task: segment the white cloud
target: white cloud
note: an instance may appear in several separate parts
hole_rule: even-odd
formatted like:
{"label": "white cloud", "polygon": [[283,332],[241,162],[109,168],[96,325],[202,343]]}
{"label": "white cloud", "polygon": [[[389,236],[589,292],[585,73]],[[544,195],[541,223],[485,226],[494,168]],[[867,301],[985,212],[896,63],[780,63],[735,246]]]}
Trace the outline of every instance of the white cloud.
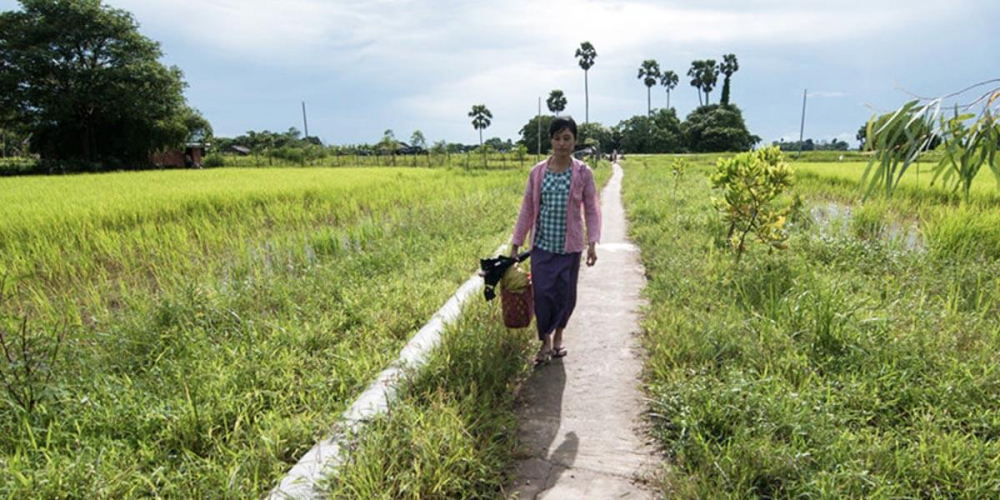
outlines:
{"label": "white cloud", "polygon": [[962,11],[961,2],[912,4],[896,0],[874,4],[859,1],[779,3],[771,2],[739,2],[713,7],[687,8],[678,4],[607,0],[514,0],[502,2],[419,2],[408,0],[282,0],[175,0],[160,2],[145,0],[111,0],[114,5],[133,11],[144,25],[177,31],[210,51],[218,51],[278,64],[334,65],[392,61],[403,62],[431,51],[435,56],[464,54],[471,50],[490,48],[523,56],[551,53],[564,57],[584,39],[592,40],[602,57],[620,56],[641,60],[637,49],[670,48],[703,44],[815,44],[885,35],[889,31],[916,23],[924,19]]}
{"label": "white cloud", "polygon": [[[684,77],[688,61],[735,52],[745,67],[737,76],[735,95],[745,109],[761,109],[783,118],[767,117],[762,110],[753,118],[759,134],[772,137],[795,126],[797,140],[798,113],[779,113],[772,105],[750,105],[767,91],[751,94],[750,82],[766,81],[767,89],[802,88],[808,76],[837,88],[811,91],[812,98],[871,96],[870,88],[824,77],[828,72],[845,71],[842,58],[899,57],[893,53],[875,54],[885,40],[903,40],[927,29],[929,19],[937,25],[967,19],[981,10],[983,0],[914,3],[907,0],[796,0],[702,0],[695,2],[639,0],[507,0],[499,3],[482,0],[284,0],[105,0],[134,13],[148,35],[162,41],[171,63],[187,67],[181,55],[265,73],[292,75],[312,86],[296,90],[295,98],[316,99],[314,88],[339,97],[337,115],[353,117],[350,125],[340,125],[349,136],[365,125],[382,130],[384,121],[422,127],[428,135],[473,136],[466,114],[473,103],[486,103],[497,117],[487,133],[511,138],[536,108],[536,98],[557,87],[566,91],[570,112],[577,118],[584,116],[582,74],[572,54],[584,39],[593,42],[599,55],[590,80],[590,119],[608,124],[646,109],[645,89],[634,78],[640,61],[653,57],[683,76],[670,100],[682,114],[698,103]],[[232,89],[242,85],[233,76],[211,75]],[[653,106],[662,106],[665,96],[662,87],[653,88]],[[209,72],[202,70],[201,81],[191,81],[192,87],[204,84]],[[277,96],[287,88],[263,89]],[[838,122],[830,132],[848,127]]]}
{"label": "white cloud", "polygon": [[853,133],[849,132],[841,132],[834,135],[833,138],[834,139],[846,142],[849,144],[857,144],[856,132]]}
{"label": "white cloud", "polygon": [[429,120],[461,125],[469,120],[464,119],[473,104],[485,103],[496,117],[491,128],[497,132],[486,134],[509,136],[516,135],[519,128],[524,123],[514,123],[509,117],[515,116],[520,117],[529,116],[537,110],[537,97],[542,97],[543,112],[547,113],[544,101],[546,95],[539,95],[539,89],[551,89],[560,87],[571,78],[574,82],[579,78],[578,71],[572,68],[554,69],[529,62],[515,61],[491,68],[456,79],[443,82],[424,91],[399,98],[396,103],[397,107]]}

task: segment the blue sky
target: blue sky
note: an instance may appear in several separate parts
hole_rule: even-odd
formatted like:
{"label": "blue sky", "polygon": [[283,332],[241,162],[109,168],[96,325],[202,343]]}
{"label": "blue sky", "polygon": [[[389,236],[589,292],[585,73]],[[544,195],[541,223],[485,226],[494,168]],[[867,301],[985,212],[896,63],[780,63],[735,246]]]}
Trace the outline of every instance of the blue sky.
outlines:
{"label": "blue sky", "polygon": [[[803,89],[809,89],[805,137],[853,141],[859,125],[874,112],[895,108],[913,94],[936,97],[1000,75],[1000,1],[831,0],[827,1],[713,0],[667,2],[612,0],[417,1],[413,0],[111,0],[105,3],[133,12],[145,35],[161,43],[165,62],[182,68],[188,85],[187,99],[212,122],[217,135],[232,136],[248,130],[302,128],[301,101],[307,101],[310,133],[332,144],[376,142],[387,128],[404,140],[419,128],[429,140],[474,143],[479,139],[467,115],[473,104],[487,104],[495,118],[484,136],[517,139],[520,127],[537,111],[537,99],[558,88],[565,92],[569,102],[566,113],[584,121],[584,80],[573,53],[582,41],[592,41],[599,55],[590,73],[590,119],[611,126],[646,109],[646,89],[635,76],[642,60],[651,58],[682,76],[670,100],[682,118],[699,103],[685,75],[692,61],[735,52],[742,68],[733,77],[732,100],[743,109],[749,128],[769,143],[782,137],[797,140]],[[653,87],[653,106],[665,106],[664,87]],[[14,0],[0,0],[0,11],[18,8]],[[721,79],[711,101],[719,101]]]}

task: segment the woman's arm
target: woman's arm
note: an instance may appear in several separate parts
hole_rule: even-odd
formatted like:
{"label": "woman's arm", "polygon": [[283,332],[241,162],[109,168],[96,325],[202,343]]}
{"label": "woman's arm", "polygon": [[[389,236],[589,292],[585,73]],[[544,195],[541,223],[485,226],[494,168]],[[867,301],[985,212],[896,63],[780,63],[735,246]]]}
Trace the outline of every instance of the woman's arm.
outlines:
{"label": "woman's arm", "polygon": [[511,256],[516,258],[518,247],[523,244],[528,232],[531,228],[534,220],[533,189],[531,175],[529,174],[528,179],[519,214],[515,226],[511,242]]}
{"label": "woman's arm", "polygon": [[598,195],[592,171],[588,169],[585,181],[583,197],[585,218],[587,233],[587,241],[590,245],[594,245],[600,241],[601,233],[601,215]]}
{"label": "woman's arm", "polygon": [[592,266],[597,262],[596,243],[600,241],[601,231],[601,215],[597,191],[592,171],[588,170],[587,181],[584,187],[584,210],[586,222],[588,247],[587,252],[587,265]]}

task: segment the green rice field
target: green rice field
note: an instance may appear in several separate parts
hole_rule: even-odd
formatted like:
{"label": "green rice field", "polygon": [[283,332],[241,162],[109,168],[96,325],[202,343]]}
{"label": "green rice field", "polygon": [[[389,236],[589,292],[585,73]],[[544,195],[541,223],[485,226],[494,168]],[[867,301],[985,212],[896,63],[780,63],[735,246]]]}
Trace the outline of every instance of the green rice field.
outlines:
{"label": "green rice field", "polygon": [[[519,169],[495,170],[356,168],[284,168],[146,172],[0,179],[0,275],[6,276],[2,317],[6,340],[17,341],[22,323],[26,325],[27,357],[17,350],[5,376],[21,376],[26,384],[0,386],[0,496],[13,498],[258,497],[266,493],[298,457],[329,430],[340,413],[395,356],[405,342],[478,266],[478,260],[508,240],[527,172]],[[17,403],[17,387],[34,387],[32,411]],[[30,364],[33,370],[10,371]]]}
{"label": "green rice field", "polygon": [[[868,164],[864,162],[853,161],[837,162],[831,161],[821,162],[811,161],[808,155],[801,161],[792,160],[798,176],[805,179],[816,178],[846,184],[860,191],[859,181],[862,177]],[[937,201],[949,199],[957,202],[959,197],[942,184],[941,178],[934,184],[934,169],[936,162],[920,162],[911,166],[904,175],[899,187],[902,196],[909,196]],[[1000,202],[1000,191],[996,180],[989,168],[984,166],[974,180],[971,191],[975,198],[992,203]]]}

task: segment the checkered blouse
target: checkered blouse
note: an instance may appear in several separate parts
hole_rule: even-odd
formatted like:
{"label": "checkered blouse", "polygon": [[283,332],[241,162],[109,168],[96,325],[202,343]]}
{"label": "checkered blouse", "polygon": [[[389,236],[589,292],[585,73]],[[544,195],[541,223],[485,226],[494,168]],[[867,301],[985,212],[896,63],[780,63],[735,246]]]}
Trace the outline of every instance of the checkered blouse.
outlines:
{"label": "checkered blouse", "polygon": [[570,188],[572,169],[568,169],[564,172],[556,173],[546,170],[542,181],[541,192],[541,199],[536,227],[538,234],[534,245],[552,253],[561,254],[565,252],[566,224],[568,200]]}

